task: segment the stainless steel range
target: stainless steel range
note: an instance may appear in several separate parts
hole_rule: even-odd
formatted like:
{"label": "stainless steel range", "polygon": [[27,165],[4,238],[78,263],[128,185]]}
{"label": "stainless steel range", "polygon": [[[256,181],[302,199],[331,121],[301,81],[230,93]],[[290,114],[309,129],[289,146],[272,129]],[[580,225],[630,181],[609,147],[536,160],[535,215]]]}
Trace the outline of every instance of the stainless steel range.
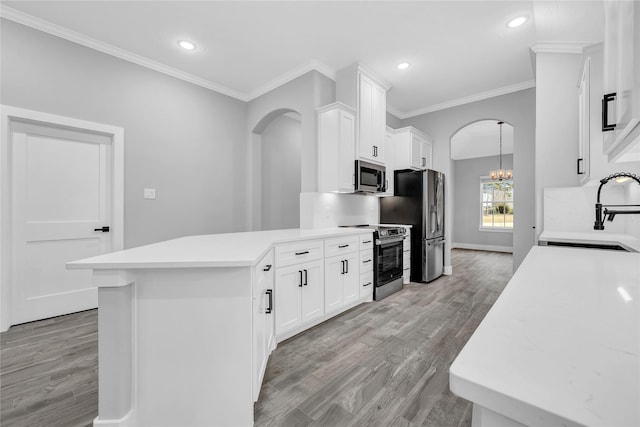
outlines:
{"label": "stainless steel range", "polygon": [[355,225],[350,227],[366,228],[370,228],[374,230],[374,285],[374,300],[378,301],[402,289],[403,285],[403,241],[406,236],[406,230],[403,226],[359,225]]}

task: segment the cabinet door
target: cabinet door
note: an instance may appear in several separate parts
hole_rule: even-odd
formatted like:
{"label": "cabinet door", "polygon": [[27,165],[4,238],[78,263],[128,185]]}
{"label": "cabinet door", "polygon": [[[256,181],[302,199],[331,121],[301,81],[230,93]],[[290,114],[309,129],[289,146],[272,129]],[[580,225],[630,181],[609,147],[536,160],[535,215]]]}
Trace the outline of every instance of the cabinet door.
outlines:
{"label": "cabinet door", "polygon": [[325,258],[325,287],[324,291],[325,305],[325,313],[336,311],[343,306],[343,295],[342,284],[344,272],[344,256],[335,256],[337,257]]}
{"label": "cabinet door", "polygon": [[425,161],[423,155],[423,151],[424,139],[417,135],[412,133],[410,137],[411,153],[411,168],[424,169]]}
{"label": "cabinet door", "polygon": [[355,117],[347,112],[340,112],[339,125],[339,164],[339,184],[340,190],[347,191],[353,191],[355,180],[354,171],[355,151]]}
{"label": "cabinet door", "polygon": [[280,268],[276,270],[275,285],[275,302],[274,306],[275,312],[275,327],[276,335],[280,335],[285,332],[301,324],[301,297],[302,271],[298,265],[292,265],[292,266]]}
{"label": "cabinet door", "polygon": [[301,295],[301,319],[303,323],[324,315],[324,270],[322,260],[301,265],[303,273],[303,285]]}
{"label": "cabinet door", "polygon": [[432,168],[432,145],[430,141],[422,140],[421,161],[421,169],[425,169],[424,170]]}
{"label": "cabinet door", "polygon": [[345,274],[342,275],[343,283],[343,306],[357,300],[359,297],[359,281],[360,277],[359,268],[359,253],[352,253],[344,257],[346,264]]}
{"label": "cabinet door", "polygon": [[590,73],[590,61],[588,57],[585,61],[578,91],[578,103],[579,123],[578,132],[578,156],[576,164],[576,172],[579,176],[579,180],[582,184],[589,179],[590,159],[589,147],[590,141],[590,97],[589,90],[590,81],[589,77]]}
{"label": "cabinet door", "polygon": [[385,154],[386,177],[386,189],[384,193],[386,195],[394,195],[394,170],[396,169],[395,164],[395,153],[393,141],[393,133],[386,129],[385,134],[385,149],[384,156]]}
{"label": "cabinet door", "polygon": [[374,160],[383,163],[385,162],[385,146],[386,122],[386,91],[376,84],[373,84],[372,89],[371,133],[372,143],[374,147]]}
{"label": "cabinet door", "polygon": [[373,101],[374,83],[365,76],[359,74],[359,93],[358,116],[359,120],[358,125],[358,145],[359,157],[371,160],[375,160],[374,154],[374,143],[372,131],[373,127]]}
{"label": "cabinet door", "polygon": [[266,340],[266,318],[264,300],[266,300],[259,295],[253,301],[253,373],[252,377],[254,382],[253,387],[253,398],[255,402],[258,398],[264,372],[262,368],[266,363],[266,350],[265,346]]}

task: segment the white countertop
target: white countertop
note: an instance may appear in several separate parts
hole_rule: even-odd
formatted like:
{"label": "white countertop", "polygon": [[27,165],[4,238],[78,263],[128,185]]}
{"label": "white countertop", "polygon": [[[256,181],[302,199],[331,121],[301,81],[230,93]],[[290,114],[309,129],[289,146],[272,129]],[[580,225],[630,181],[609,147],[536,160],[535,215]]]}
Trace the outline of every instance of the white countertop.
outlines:
{"label": "white countertop", "polygon": [[640,252],[640,238],[634,237],[626,234],[606,233],[601,231],[591,230],[592,231],[578,232],[552,231],[543,231],[539,237],[539,241],[550,241],[572,243],[618,244],[628,250]]}
{"label": "white countertop", "polygon": [[[640,420],[640,254],[614,251],[546,246],[533,248],[450,368],[450,387],[455,394],[493,411],[530,426],[550,425],[625,426],[639,426]],[[619,289],[626,291],[631,299],[626,301]]]}
{"label": "white countertop", "polygon": [[121,269],[144,268],[182,268],[205,267],[231,267],[252,266],[258,263],[261,258],[274,244],[304,240],[366,233],[368,229],[336,228],[324,229],[291,229],[204,235],[189,236],[93,257],[67,263],[67,269]]}

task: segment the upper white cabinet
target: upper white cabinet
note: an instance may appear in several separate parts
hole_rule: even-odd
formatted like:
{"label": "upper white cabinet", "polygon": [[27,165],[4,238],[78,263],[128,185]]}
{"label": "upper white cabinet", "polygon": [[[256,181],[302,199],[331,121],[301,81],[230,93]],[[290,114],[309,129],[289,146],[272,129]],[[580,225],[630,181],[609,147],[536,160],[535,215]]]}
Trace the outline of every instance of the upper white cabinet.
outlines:
{"label": "upper white cabinet", "polygon": [[584,183],[589,180],[590,172],[590,131],[589,127],[590,123],[590,72],[591,58],[587,55],[584,59],[582,71],[578,88],[578,106],[579,118],[578,141],[578,156],[576,164],[576,173],[578,174],[580,183]]}
{"label": "upper white cabinet", "polygon": [[341,102],[337,102],[317,109],[318,119],[318,192],[354,192],[355,137],[356,123],[354,110]]}
{"label": "upper white cabinet", "polygon": [[394,171],[396,168],[395,164],[395,160],[396,152],[395,154],[394,135],[394,130],[387,125],[385,135],[385,155],[386,177],[386,191],[380,195],[387,196],[394,196]]}
{"label": "upper white cabinet", "polygon": [[338,72],[336,82],[336,99],[341,102],[356,110],[356,156],[362,159],[381,164],[385,163],[386,102],[386,93],[389,86],[378,79],[360,65],[356,65]]}
{"label": "upper white cabinet", "polygon": [[404,127],[406,128],[396,129],[394,133],[393,142],[395,149],[394,170],[407,169],[424,170],[432,167],[432,140],[430,136],[412,127]]}
{"label": "upper white cabinet", "polygon": [[640,3],[635,1],[613,0],[606,0],[605,6],[604,80],[604,91],[606,95],[615,94],[609,97],[610,102],[603,101],[603,107],[607,114],[608,123],[602,122],[603,128],[608,124],[615,125],[613,130],[604,132],[604,151],[610,161],[640,160],[640,153],[637,149],[640,143]]}

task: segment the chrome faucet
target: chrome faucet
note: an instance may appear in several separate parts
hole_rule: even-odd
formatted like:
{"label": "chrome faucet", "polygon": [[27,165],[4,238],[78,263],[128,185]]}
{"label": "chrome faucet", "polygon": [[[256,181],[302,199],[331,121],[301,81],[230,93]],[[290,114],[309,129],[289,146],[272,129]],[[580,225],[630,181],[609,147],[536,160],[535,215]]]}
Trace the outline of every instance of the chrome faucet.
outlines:
{"label": "chrome faucet", "polygon": [[629,178],[634,180],[640,185],[640,178],[636,175],[626,172],[618,172],[610,175],[600,180],[600,185],[597,192],[597,200],[595,206],[595,215],[596,217],[594,225],[594,230],[604,230],[603,214],[607,221],[613,221],[616,215],[623,214],[640,214],[640,210],[612,210],[607,207],[639,207],[640,205],[604,205],[600,203],[600,198],[602,187],[612,179],[621,178]]}

